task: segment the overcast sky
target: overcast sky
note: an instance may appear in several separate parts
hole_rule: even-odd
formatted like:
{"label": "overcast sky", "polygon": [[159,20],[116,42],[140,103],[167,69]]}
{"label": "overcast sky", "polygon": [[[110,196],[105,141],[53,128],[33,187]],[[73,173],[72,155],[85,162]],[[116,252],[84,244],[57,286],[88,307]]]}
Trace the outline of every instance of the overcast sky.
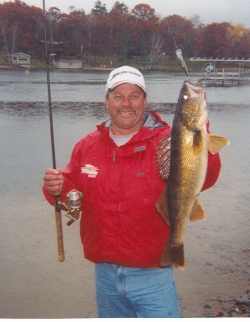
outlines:
{"label": "overcast sky", "polygon": [[[154,9],[159,16],[164,17],[173,14],[178,14],[189,18],[195,15],[199,15],[201,22],[205,23],[214,22],[221,22],[226,21],[235,24],[240,23],[250,28],[250,0],[140,0],[121,0],[118,2],[122,2],[127,5],[132,10],[137,3],[147,3]],[[77,9],[84,9],[86,13],[89,13],[94,6],[95,1],[91,0],[46,0],[46,9],[54,5],[64,12],[68,12],[69,7],[73,6]],[[43,0],[23,0],[26,4],[42,7]],[[102,3],[106,4],[107,9],[110,10],[115,2],[115,0],[103,0]]]}

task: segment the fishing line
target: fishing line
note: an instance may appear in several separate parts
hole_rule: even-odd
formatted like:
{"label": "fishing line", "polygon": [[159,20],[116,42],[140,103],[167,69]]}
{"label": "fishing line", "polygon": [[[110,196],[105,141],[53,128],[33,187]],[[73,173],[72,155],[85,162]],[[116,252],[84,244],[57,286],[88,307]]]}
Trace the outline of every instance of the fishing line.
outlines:
{"label": "fishing line", "polygon": [[55,146],[54,131],[53,118],[52,103],[51,92],[50,71],[50,55],[48,46],[49,42],[47,40],[47,21],[45,5],[45,0],[43,0],[43,7],[44,27],[44,51],[46,63],[46,72],[47,86],[48,100],[49,114],[50,134],[51,142],[52,160],[52,164],[54,169],[56,169],[56,159]]}

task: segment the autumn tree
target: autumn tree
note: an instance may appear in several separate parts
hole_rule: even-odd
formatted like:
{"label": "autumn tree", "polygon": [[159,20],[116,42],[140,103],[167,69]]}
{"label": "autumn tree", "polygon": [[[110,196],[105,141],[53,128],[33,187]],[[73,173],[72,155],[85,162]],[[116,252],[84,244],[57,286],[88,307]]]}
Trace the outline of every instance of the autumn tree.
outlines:
{"label": "autumn tree", "polygon": [[191,21],[182,16],[176,15],[172,15],[161,20],[160,26],[160,33],[164,41],[164,46],[163,46],[165,53],[171,56],[175,56],[175,51],[178,47],[182,49],[186,56],[189,56],[193,54],[192,47],[194,39],[194,27]]}
{"label": "autumn tree", "polygon": [[250,55],[250,30],[247,28],[239,24],[235,24],[237,25],[230,25],[228,29],[229,36],[231,43],[231,50],[232,56],[237,57],[243,57],[248,58]]}
{"label": "autumn tree", "polygon": [[155,15],[155,9],[153,9],[150,5],[142,3],[140,4],[138,4],[133,8],[132,13],[136,19],[137,18],[140,21],[151,21],[157,19]]}
{"label": "autumn tree", "polygon": [[74,56],[79,57],[88,52],[89,48],[89,43],[88,24],[88,20],[86,15],[83,10],[77,10],[69,12],[71,13],[67,15],[66,14],[62,15],[58,24],[58,29],[57,38],[63,45],[63,51],[65,56]]}
{"label": "autumn tree", "polygon": [[40,37],[41,35],[38,28],[38,23],[42,18],[42,10],[36,7],[27,5],[23,2],[16,0],[13,2],[6,2],[0,5],[0,26],[1,36],[2,50],[4,50],[7,56],[8,56],[16,51],[24,51],[28,53],[36,53],[40,52],[41,43],[40,42]]}
{"label": "autumn tree", "polygon": [[129,44],[131,37],[131,30],[129,20],[129,9],[124,3],[116,1],[109,14],[110,32],[110,36],[111,50],[112,56],[124,57],[123,58],[128,56],[129,48]]}
{"label": "autumn tree", "polygon": [[152,47],[152,40],[157,29],[159,21],[159,19],[155,13],[155,11],[152,7],[147,4],[142,3],[135,6],[132,11],[131,14],[130,22],[133,32],[131,36],[131,54],[138,56],[147,56],[150,54]]}
{"label": "autumn tree", "polygon": [[230,57],[243,57],[248,58],[250,54],[250,29],[239,25],[234,25],[227,23],[211,23],[207,25],[201,23],[199,16],[194,16],[190,19],[177,15],[172,15],[160,18],[149,4],[139,3],[131,11],[124,2],[116,1],[110,11],[107,10],[106,4],[99,0],[96,1],[90,13],[86,14],[83,9],[77,10],[71,6],[69,13],[64,13],[55,7],[50,8],[44,16],[41,8],[30,6],[19,0],[0,3],[0,49],[8,58],[14,51],[23,51],[42,58],[43,52],[43,35],[45,26],[52,42],[62,42],[64,47],[54,47],[52,51],[64,56],[80,57],[89,61],[93,58],[95,64],[95,57],[118,61],[126,61],[131,58],[137,57],[149,65],[157,61],[160,56],[165,54],[174,57],[176,48],[181,48],[185,56]]}
{"label": "autumn tree", "polygon": [[107,12],[106,5],[99,0],[97,0],[95,3],[95,5],[93,9],[91,10],[91,14],[95,16],[103,16],[107,14]]}
{"label": "autumn tree", "polygon": [[110,15],[112,16],[119,15],[117,16],[123,17],[129,14],[129,10],[127,6],[122,2],[116,1],[113,6],[110,12]]}
{"label": "autumn tree", "polygon": [[228,23],[211,23],[204,27],[201,32],[201,49],[200,56],[211,57],[230,57],[232,54],[231,48],[230,24]]}
{"label": "autumn tree", "polygon": [[[242,58],[250,58],[250,30],[249,30],[243,34],[239,41],[238,45],[236,46],[234,46],[234,52],[236,52],[236,56]],[[237,48],[237,52],[236,50]]]}

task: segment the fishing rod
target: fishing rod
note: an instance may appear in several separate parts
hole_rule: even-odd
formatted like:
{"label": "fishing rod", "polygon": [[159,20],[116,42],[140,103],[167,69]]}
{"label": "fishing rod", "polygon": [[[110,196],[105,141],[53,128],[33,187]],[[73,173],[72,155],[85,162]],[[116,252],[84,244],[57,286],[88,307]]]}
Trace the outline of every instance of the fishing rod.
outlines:
{"label": "fishing rod", "polygon": [[178,48],[175,36],[173,31],[171,30],[169,30],[169,34],[171,35],[174,45],[175,49],[175,53],[178,60],[180,61],[182,69],[184,70],[186,76],[189,78],[189,73],[187,65],[185,61],[182,53],[182,49]]}
{"label": "fishing rod", "polygon": [[[50,135],[51,140],[52,162],[53,168],[56,169],[56,158],[55,147],[54,130],[53,120],[52,101],[51,94],[50,71],[50,56],[49,47],[50,41],[47,40],[47,28],[48,24],[47,23],[48,19],[46,15],[46,11],[45,0],[43,0],[43,6],[44,28],[44,52],[46,63],[46,75],[47,85],[48,103],[49,113]],[[62,224],[61,208],[60,199],[59,195],[55,197],[55,205],[54,207],[55,211],[56,231],[57,237],[57,241],[58,261],[63,262],[65,258],[64,251],[63,233]],[[50,25],[48,29],[51,33]]]}
{"label": "fishing rod", "polygon": [[[66,212],[66,216],[70,219],[67,223],[68,227],[73,223],[80,218],[81,210],[82,193],[74,189],[69,191],[65,203],[60,200],[60,195],[55,196],[55,215],[56,227],[57,243],[58,259],[61,263],[65,260],[64,249],[63,233],[62,222],[62,217],[61,212],[62,210]],[[52,162],[53,168],[56,169],[56,158],[55,147],[54,130],[53,121],[52,98],[51,93],[50,70],[50,59],[52,55],[50,52],[50,46],[55,45],[61,45],[62,43],[54,41],[53,39],[51,27],[51,16],[48,17],[46,14],[45,4],[45,0],[43,0],[43,6],[44,28],[44,40],[42,41],[44,44],[44,52],[46,63],[46,77],[47,83],[48,101],[49,113],[50,135],[51,140]],[[50,40],[47,39],[47,28],[49,32],[49,36]]]}

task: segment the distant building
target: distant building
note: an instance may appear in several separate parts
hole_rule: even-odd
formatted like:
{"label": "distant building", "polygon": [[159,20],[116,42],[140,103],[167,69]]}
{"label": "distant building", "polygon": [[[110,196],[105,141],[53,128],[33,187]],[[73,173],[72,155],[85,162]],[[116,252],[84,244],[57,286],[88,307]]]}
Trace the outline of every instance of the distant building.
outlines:
{"label": "distant building", "polygon": [[62,69],[81,69],[82,67],[82,61],[79,59],[68,58],[64,58],[64,59],[55,60],[53,64],[55,68]]}
{"label": "distant building", "polygon": [[17,52],[11,55],[11,63],[15,65],[24,66],[30,66],[31,64],[31,55],[21,52]]}

